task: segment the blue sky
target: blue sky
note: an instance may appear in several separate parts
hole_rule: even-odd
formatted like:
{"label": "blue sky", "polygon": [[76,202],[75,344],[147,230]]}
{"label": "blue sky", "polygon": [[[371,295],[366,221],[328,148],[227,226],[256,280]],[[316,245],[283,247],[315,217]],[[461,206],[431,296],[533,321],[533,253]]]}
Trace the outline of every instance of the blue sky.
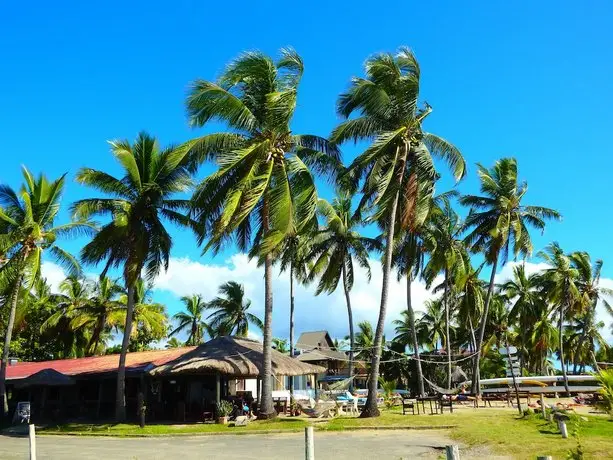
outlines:
{"label": "blue sky", "polygon": [[[613,60],[610,33],[613,8],[608,2],[543,1],[539,2],[370,2],[207,2],[180,0],[172,2],[133,1],[4,2],[0,8],[0,153],[2,160],[0,182],[19,185],[21,164],[54,177],[67,171],[66,204],[90,193],[73,182],[74,174],[81,165],[118,172],[105,141],[115,138],[133,138],[143,129],[157,136],[163,144],[178,143],[205,131],[188,129],[183,104],[188,83],[196,78],[214,79],[229,60],[246,50],[258,49],[274,55],[282,46],[293,46],[302,56],[306,65],[293,131],[327,135],[336,124],[335,100],[353,75],[361,75],[363,61],[370,54],[407,45],[415,51],[422,68],[422,95],[434,108],[426,128],[451,140],[462,150],[470,167],[468,176],[458,187],[464,193],[478,192],[474,163],[489,165],[502,156],[516,156],[522,178],[530,183],[526,202],[557,208],[564,216],[564,222],[550,225],[544,236],[533,234],[536,250],[557,239],[567,251],[582,249],[605,261],[603,276],[613,277],[613,247],[610,243],[613,214],[608,211],[608,187],[613,164],[611,148],[605,141],[613,121],[611,113]],[[186,257],[204,264],[225,264],[232,250],[213,259],[194,247],[194,239],[184,232],[175,232],[174,258]],[[166,291],[156,294],[176,310],[175,294]],[[342,150],[348,162],[359,150],[349,145]],[[331,191],[323,185],[320,193],[329,198]],[[78,251],[79,242],[72,242],[67,247]],[[447,178],[441,188],[452,185]]]}

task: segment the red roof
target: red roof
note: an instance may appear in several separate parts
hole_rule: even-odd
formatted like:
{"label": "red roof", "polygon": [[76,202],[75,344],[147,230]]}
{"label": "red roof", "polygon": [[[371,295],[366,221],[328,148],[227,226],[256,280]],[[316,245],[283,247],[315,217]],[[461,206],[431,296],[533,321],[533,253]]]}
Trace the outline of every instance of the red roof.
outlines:
{"label": "red roof", "polygon": [[[7,380],[14,380],[26,378],[44,369],[52,369],[63,374],[73,376],[104,373],[111,372],[116,372],[119,362],[119,354],[111,355],[37,362],[18,362],[15,364],[7,366]],[[183,347],[165,350],[161,350],[137,352],[128,353],[126,357],[126,371],[143,369],[148,366],[157,366],[168,362],[194,349],[196,347]]]}

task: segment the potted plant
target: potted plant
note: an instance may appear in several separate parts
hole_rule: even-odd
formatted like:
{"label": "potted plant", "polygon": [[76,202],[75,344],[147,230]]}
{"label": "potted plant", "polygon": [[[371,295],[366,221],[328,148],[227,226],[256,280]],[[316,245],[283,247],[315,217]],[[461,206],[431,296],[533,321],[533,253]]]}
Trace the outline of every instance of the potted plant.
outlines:
{"label": "potted plant", "polygon": [[220,424],[224,424],[224,425],[228,423],[228,416],[232,413],[233,409],[233,405],[229,401],[221,400],[217,405],[216,409],[217,417],[217,423]]}

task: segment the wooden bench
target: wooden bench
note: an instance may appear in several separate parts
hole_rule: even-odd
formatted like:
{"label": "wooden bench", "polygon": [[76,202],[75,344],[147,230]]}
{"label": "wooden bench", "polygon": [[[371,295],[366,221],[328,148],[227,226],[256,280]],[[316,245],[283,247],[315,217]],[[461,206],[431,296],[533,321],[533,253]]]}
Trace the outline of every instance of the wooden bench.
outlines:
{"label": "wooden bench", "polygon": [[449,407],[450,413],[453,413],[453,400],[450,398],[452,397],[446,398],[441,397],[439,401],[440,409],[442,415],[444,412],[444,407]]}

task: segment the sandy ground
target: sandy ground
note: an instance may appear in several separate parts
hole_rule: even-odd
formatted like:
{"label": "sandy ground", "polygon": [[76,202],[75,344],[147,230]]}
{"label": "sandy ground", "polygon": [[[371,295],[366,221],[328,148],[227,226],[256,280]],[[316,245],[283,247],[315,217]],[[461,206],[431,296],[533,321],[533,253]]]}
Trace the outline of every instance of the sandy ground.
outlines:
{"label": "sandy ground", "polygon": [[[131,438],[112,438],[49,436],[38,436],[37,441],[38,460],[81,459],[211,459],[238,460],[265,459],[279,460],[304,459],[304,433],[290,434],[201,436],[197,437]],[[315,432],[315,453],[317,459],[351,460],[366,459],[410,459],[414,458],[435,459],[444,454],[445,445],[454,443],[445,431],[386,430],[327,433]],[[28,438],[0,436],[0,459],[28,459]],[[492,458],[484,448],[472,451],[462,451],[462,458]]]}

